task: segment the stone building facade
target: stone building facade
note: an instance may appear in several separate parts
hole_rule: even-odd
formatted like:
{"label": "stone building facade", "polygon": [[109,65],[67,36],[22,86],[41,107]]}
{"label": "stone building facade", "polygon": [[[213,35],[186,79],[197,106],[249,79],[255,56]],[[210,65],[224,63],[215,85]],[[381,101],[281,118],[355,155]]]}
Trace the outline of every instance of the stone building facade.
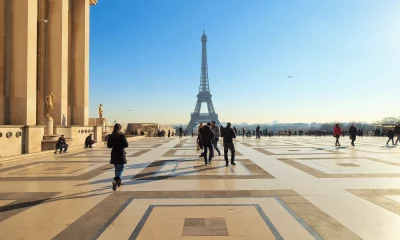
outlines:
{"label": "stone building facade", "polygon": [[[22,132],[18,143],[22,144],[20,152],[24,153],[38,150],[37,148],[31,149],[33,145],[38,145],[25,140],[41,134],[43,139],[45,120],[45,111],[46,107],[45,100],[47,93],[52,92],[55,97],[53,101],[54,109],[51,115],[54,121],[54,126],[88,126],[89,111],[89,18],[91,5],[95,5],[98,0],[0,0],[0,131],[4,134],[9,131],[1,131],[1,128],[8,128],[15,126],[16,130],[11,132]],[[4,137],[0,137],[0,146]]]}

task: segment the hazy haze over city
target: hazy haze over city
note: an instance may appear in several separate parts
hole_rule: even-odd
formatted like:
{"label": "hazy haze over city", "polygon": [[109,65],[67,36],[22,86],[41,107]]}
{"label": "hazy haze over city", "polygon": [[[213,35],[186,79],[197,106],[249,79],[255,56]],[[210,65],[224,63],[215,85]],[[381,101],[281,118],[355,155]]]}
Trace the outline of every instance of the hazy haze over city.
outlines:
{"label": "hazy haze over city", "polygon": [[102,103],[106,119],[124,122],[188,123],[196,102],[200,79],[201,44],[200,40],[204,26],[208,39],[208,61],[210,88],[216,112],[222,122],[268,123],[273,121],[286,122],[374,121],[389,116],[399,116],[398,85],[400,74],[400,5],[397,0],[375,1],[371,0],[333,1],[306,0],[302,1],[228,0],[187,1],[183,0],[115,1],[105,0],[98,4],[91,14],[90,67],[90,117],[97,117],[97,105]]}

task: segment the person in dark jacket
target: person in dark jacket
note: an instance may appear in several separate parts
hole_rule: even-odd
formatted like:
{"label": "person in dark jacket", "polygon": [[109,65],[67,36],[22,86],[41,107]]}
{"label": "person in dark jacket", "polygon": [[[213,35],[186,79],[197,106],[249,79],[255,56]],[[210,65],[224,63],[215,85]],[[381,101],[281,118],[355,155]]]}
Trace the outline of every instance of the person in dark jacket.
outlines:
{"label": "person in dark jacket", "polygon": [[216,126],[216,122],[214,121],[212,121],[211,126],[212,127],[210,127],[214,134],[213,144],[212,142],[214,148],[214,152],[216,151],[220,157],[221,154],[220,151],[218,147],[218,143],[220,136],[220,129]]}
{"label": "person in dark jacket", "polygon": [[260,138],[260,128],[259,124],[256,128],[256,139],[259,138]]}
{"label": "person in dark jacket", "polygon": [[354,124],[353,123],[349,129],[349,132],[351,141],[351,145],[354,146],[355,146],[354,141],[356,140],[357,130]]}
{"label": "person in dark jacket", "polygon": [[397,145],[397,144],[400,140],[400,124],[397,124],[395,128],[394,129],[394,133],[397,137],[395,144]]}
{"label": "person in dark jacket", "polygon": [[124,164],[126,164],[127,163],[126,158],[126,154],[124,149],[128,147],[128,143],[126,138],[125,135],[121,132],[122,126],[117,123],[114,125],[114,129],[108,140],[107,145],[108,148],[112,148],[111,153],[111,157],[110,164],[113,164],[115,168],[115,176],[112,185],[113,190],[116,191],[117,186],[120,187],[121,183],[121,178],[124,168]]}
{"label": "person in dark jacket", "polygon": [[[209,125],[211,124],[208,124],[204,126],[201,135],[201,139],[204,149],[204,157],[205,165],[207,165],[207,163],[211,165],[211,161],[213,156],[214,155],[212,142],[214,138],[214,134]],[[207,160],[207,154],[208,150],[210,151],[208,161]]]}
{"label": "person in dark jacket", "polygon": [[394,130],[391,128],[390,128],[387,133],[388,140],[386,145],[388,145],[389,142],[392,141],[392,145],[395,145],[394,140]]}
{"label": "person in dark jacket", "polygon": [[197,149],[198,151],[201,150],[200,158],[204,156],[203,147],[201,135],[202,136],[203,127],[204,129],[203,123],[200,123],[198,130],[198,134],[197,139],[198,149]]}
{"label": "person in dark jacket", "polygon": [[233,139],[237,138],[235,133],[231,127],[231,123],[227,123],[227,125],[225,129],[224,127],[223,140],[224,152],[224,156],[226,164],[227,167],[229,163],[228,160],[228,148],[231,152],[231,163],[232,165],[236,165],[234,161],[235,159],[235,150],[233,142]]}
{"label": "person in dark jacket", "polygon": [[60,150],[60,153],[65,152],[67,152],[68,146],[68,145],[65,140],[64,135],[61,135],[58,140],[55,146],[55,150],[54,154],[55,154],[59,153],[56,151]]}
{"label": "person in dark jacket", "polygon": [[238,132],[235,126],[233,128],[235,135],[239,134],[238,133]]}
{"label": "person in dark jacket", "polygon": [[183,135],[183,130],[181,125],[179,128],[179,137],[181,138]]}
{"label": "person in dark jacket", "polygon": [[85,140],[85,148],[92,148],[93,143],[94,145],[94,140],[92,138],[92,134],[89,134]]}

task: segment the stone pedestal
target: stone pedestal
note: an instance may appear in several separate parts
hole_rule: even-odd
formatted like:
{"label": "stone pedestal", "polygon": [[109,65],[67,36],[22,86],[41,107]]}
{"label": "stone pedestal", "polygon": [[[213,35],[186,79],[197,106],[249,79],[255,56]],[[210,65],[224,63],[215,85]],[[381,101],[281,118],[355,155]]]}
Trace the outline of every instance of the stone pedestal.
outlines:
{"label": "stone pedestal", "polygon": [[104,119],[99,119],[97,126],[102,128],[102,132],[105,132],[106,130],[106,125]]}
{"label": "stone pedestal", "polygon": [[49,117],[51,118],[46,118],[45,120],[45,124],[46,128],[45,135],[53,135],[53,129],[54,125],[53,118]]}
{"label": "stone pedestal", "polygon": [[103,127],[101,126],[98,126],[94,127],[94,141],[97,143],[101,143],[103,140],[103,129],[102,131]]}

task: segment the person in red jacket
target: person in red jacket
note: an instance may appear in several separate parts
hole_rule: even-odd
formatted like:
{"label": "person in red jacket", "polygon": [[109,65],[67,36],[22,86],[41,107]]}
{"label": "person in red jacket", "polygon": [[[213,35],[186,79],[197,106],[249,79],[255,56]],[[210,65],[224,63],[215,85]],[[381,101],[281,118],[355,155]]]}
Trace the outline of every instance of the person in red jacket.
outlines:
{"label": "person in red jacket", "polygon": [[336,124],[334,128],[333,135],[336,139],[335,146],[339,146],[339,147],[341,146],[339,142],[339,139],[342,134],[342,131],[339,125],[340,124]]}

